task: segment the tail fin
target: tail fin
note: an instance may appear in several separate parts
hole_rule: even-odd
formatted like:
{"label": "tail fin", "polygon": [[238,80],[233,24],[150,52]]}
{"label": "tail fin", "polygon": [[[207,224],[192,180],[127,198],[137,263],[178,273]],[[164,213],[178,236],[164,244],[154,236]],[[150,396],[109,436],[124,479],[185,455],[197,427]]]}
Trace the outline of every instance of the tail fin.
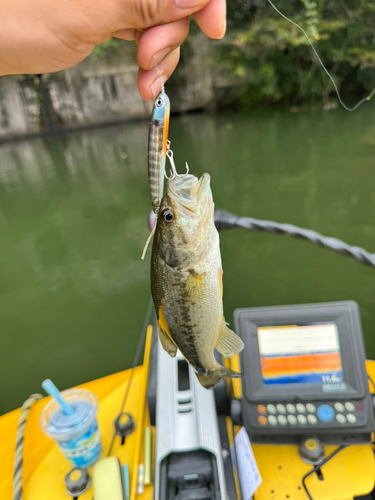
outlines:
{"label": "tail fin", "polygon": [[233,371],[218,364],[218,370],[208,370],[204,373],[196,373],[197,377],[202,386],[209,390],[219,383],[221,379],[228,377],[235,378],[241,378],[245,375]]}

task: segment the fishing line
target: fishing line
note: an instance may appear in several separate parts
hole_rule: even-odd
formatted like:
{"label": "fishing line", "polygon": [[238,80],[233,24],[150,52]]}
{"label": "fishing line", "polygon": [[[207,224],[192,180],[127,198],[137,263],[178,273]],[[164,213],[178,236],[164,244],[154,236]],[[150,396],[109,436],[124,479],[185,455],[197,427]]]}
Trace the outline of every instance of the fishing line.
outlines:
{"label": "fishing line", "polygon": [[350,112],[354,111],[366,101],[368,101],[372,98],[375,93],[375,87],[372,91],[368,96],[361,99],[354,107],[350,108],[344,103],[341,97],[340,93],[336,84],[333,78],[323,63],[318,53],[308,35],[302,27],[293,21],[277,9],[277,7],[273,4],[271,0],[267,0],[268,2],[279,15],[288,21],[299,29],[304,35],[308,41],[314,53],[323,69],[329,78],[333,85],[337,95],[340,103],[344,108],[346,110]]}
{"label": "fishing line", "polygon": [[[142,332],[139,340],[135,355],[134,357],[130,375],[128,382],[126,386],[124,396],[121,405],[119,415],[123,412],[130,390],[136,366],[137,366],[143,345],[145,340],[147,329],[152,311],[153,301],[151,296],[150,299],[143,326]],[[113,446],[116,435],[116,429],[113,434],[107,456],[110,456]]]}
{"label": "fishing line", "polygon": [[155,224],[152,230],[151,231],[150,235],[149,235],[145,244],[141,258],[143,260],[144,260],[149,244],[153,235],[154,235],[156,228],[156,222],[155,220]]}

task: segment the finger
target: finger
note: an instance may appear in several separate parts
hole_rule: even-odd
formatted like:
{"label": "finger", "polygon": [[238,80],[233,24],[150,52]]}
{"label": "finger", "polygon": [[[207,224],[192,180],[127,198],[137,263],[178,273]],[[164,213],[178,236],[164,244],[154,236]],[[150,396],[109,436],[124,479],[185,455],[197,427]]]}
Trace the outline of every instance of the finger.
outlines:
{"label": "finger", "polygon": [[139,67],[145,70],[150,70],[155,66],[170,53],[182,44],[188,34],[189,26],[189,17],[165,25],[157,26],[147,29],[139,38],[136,57]]}
{"label": "finger", "polygon": [[113,37],[121,39],[128,41],[132,41],[136,39],[136,34],[137,30],[135,29],[127,28],[129,29],[123,29],[113,32],[112,35]]}
{"label": "finger", "polygon": [[[142,30],[153,26],[170,23],[189,16],[200,10],[206,6],[210,0],[115,0],[111,1],[97,0],[90,0],[90,18],[96,19],[95,25],[90,27],[92,31],[104,33],[112,33],[130,29]],[[81,3],[86,6],[86,1]]]}
{"label": "finger", "polygon": [[130,29],[124,29],[113,32],[111,36],[122,39],[128,41],[132,41],[136,40],[137,45],[140,38],[140,37],[145,30],[132,29],[128,28]]}
{"label": "finger", "polygon": [[158,64],[150,70],[139,69],[137,80],[138,89],[142,98],[146,100],[154,100],[167,80],[175,69],[178,63],[181,49],[177,48],[169,54]]}
{"label": "finger", "polygon": [[194,14],[194,18],[198,25],[205,34],[211,38],[216,39],[220,39],[224,37],[226,30],[226,0],[210,0],[210,2],[202,9]]}

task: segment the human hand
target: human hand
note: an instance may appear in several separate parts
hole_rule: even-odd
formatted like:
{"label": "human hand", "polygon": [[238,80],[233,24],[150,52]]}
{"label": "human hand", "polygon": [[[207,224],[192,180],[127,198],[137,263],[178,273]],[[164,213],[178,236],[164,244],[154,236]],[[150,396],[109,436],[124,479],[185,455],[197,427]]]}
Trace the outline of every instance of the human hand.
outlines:
{"label": "human hand", "polygon": [[187,36],[189,27],[189,16],[193,15],[198,25],[207,36],[217,39],[224,37],[226,24],[225,19],[226,8],[225,0],[61,0],[57,2],[53,0],[1,0],[0,5],[0,75],[21,74],[38,74],[62,70],[79,63],[91,53],[95,46],[108,40],[113,36],[126,40],[137,40],[137,62],[140,68],[137,81],[139,92],[144,99],[151,100],[155,98],[162,86],[176,68],[179,58],[179,47]]}

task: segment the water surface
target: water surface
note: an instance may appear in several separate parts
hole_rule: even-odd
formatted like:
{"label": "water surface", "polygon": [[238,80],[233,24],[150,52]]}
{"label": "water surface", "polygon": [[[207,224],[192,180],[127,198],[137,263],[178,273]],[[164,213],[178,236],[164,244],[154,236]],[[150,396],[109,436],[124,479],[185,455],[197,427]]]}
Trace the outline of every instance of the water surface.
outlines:
{"label": "water surface", "polygon": [[[139,259],[148,233],[146,221],[151,208],[147,180],[147,144],[148,122],[74,133],[54,139],[39,139],[0,145],[0,379],[0,413],[18,407],[32,392],[39,392],[41,380],[49,377],[62,389],[127,368],[131,363],[149,300],[149,253],[144,263]],[[170,136],[178,170],[182,171],[187,160],[193,174],[210,173],[216,206],[238,214],[290,223],[315,230],[375,252],[375,140],[374,105],[350,114],[340,111],[293,114],[287,111],[258,116],[200,114],[172,118]],[[226,318],[231,322],[233,310],[240,307],[347,300],[356,300],[360,305],[368,357],[375,358],[375,270],[335,253],[286,236],[253,233],[238,229],[221,233],[221,243],[224,271],[224,301]]]}

